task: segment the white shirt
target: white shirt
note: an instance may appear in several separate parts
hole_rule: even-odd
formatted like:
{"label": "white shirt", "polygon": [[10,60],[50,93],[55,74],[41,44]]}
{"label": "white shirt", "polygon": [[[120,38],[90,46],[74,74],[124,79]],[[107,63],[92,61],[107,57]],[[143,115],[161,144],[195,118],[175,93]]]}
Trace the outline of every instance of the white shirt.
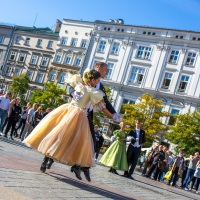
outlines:
{"label": "white shirt", "polygon": [[10,99],[5,97],[5,94],[4,96],[0,96],[0,109],[5,110],[8,112],[9,112],[10,108]]}
{"label": "white shirt", "polygon": [[100,87],[100,83],[102,82],[102,80],[101,78],[99,82],[96,86],[96,90],[97,88],[99,91]]}
{"label": "white shirt", "polygon": [[136,147],[140,147],[142,145],[139,145],[140,129],[135,129],[136,133],[136,139],[135,137],[136,141],[133,146]]}

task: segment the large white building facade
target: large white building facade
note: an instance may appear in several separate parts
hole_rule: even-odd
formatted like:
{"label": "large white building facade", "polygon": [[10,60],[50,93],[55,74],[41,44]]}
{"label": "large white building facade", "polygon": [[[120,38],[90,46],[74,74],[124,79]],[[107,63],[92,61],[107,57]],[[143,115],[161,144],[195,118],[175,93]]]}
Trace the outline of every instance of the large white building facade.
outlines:
{"label": "large white building facade", "polygon": [[[133,104],[138,102],[142,94],[147,92],[155,97],[163,100],[164,110],[172,114],[179,113],[186,113],[188,110],[195,111],[199,105],[200,99],[200,33],[198,32],[159,28],[140,26],[125,25],[122,19],[117,20],[109,20],[109,22],[96,21],[93,28],[90,42],[82,71],[87,67],[94,68],[95,62],[106,62],[109,68],[109,72],[104,83],[113,89],[113,104],[117,111],[120,113],[121,105],[125,103]],[[170,118],[166,118],[165,123],[170,123]]]}

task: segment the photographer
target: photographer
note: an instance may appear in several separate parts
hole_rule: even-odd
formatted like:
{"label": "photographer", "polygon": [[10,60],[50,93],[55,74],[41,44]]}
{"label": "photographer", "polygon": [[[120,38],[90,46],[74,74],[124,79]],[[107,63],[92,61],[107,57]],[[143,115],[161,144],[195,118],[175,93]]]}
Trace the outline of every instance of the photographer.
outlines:
{"label": "photographer", "polygon": [[165,154],[163,150],[163,146],[161,145],[159,145],[159,147],[158,151],[154,154],[153,158],[153,162],[146,175],[144,176],[149,177],[150,177],[153,171],[157,168],[158,171],[160,169],[160,165],[165,158]]}

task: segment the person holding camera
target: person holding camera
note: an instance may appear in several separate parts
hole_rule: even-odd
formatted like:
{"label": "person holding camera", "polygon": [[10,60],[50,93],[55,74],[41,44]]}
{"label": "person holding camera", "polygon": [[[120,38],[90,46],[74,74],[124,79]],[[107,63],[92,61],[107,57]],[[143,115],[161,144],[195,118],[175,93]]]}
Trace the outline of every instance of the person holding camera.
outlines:
{"label": "person holding camera", "polygon": [[163,145],[159,145],[159,149],[158,150],[154,155],[153,162],[151,166],[145,176],[148,177],[150,177],[154,170],[156,169],[155,179],[156,177],[156,180],[159,174],[159,179],[160,181],[161,172],[161,168],[162,162],[165,158],[165,152],[163,150]]}
{"label": "person holding camera", "polygon": [[14,141],[13,136],[15,129],[16,123],[18,122],[19,118],[20,115],[22,110],[21,111],[20,100],[21,99],[17,98],[14,101],[13,99],[10,110],[10,115],[8,117],[8,121],[5,132],[4,133],[4,134],[7,138],[7,135],[11,127],[10,139]]}

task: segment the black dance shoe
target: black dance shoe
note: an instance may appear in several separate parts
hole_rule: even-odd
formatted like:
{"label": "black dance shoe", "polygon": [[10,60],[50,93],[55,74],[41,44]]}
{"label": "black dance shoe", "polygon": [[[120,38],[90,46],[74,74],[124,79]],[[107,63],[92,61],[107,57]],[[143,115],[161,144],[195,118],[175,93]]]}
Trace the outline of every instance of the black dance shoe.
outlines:
{"label": "black dance shoe", "polygon": [[108,172],[112,172],[111,173],[113,172],[113,168],[111,167]]}
{"label": "black dance shoe", "polygon": [[80,166],[76,165],[75,165],[71,167],[71,172],[74,172],[76,176],[79,180],[82,180],[81,175],[80,177],[81,171],[80,170]]}
{"label": "black dance shoe", "polygon": [[119,175],[117,171],[115,170],[117,169],[113,169],[112,173],[117,174],[115,175]]}
{"label": "black dance shoe", "polygon": [[82,167],[81,169],[84,173],[86,180],[90,182],[91,181],[89,169],[88,167]]}
{"label": "black dance shoe", "polygon": [[41,172],[45,173],[46,169],[46,164],[42,163],[40,169]]}
{"label": "black dance shoe", "polygon": [[49,160],[46,166],[47,170],[48,168],[49,170],[54,162],[53,159],[49,158]]}

